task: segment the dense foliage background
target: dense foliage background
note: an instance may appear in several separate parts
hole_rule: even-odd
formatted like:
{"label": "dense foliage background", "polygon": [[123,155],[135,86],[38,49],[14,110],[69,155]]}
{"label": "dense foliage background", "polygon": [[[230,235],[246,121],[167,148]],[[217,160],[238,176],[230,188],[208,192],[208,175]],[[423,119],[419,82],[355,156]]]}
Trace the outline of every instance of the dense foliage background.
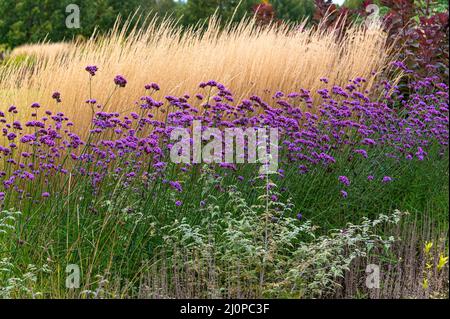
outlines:
{"label": "dense foliage background", "polygon": [[[6,0],[0,2],[0,44],[5,44],[10,47],[14,47],[24,43],[37,42],[46,39],[53,41],[67,40],[79,35],[87,37],[91,35],[95,28],[104,31],[112,27],[118,14],[127,17],[138,9],[144,14],[155,13],[163,16],[168,15],[178,18],[183,25],[194,24],[205,19],[217,10],[217,14],[226,21],[232,17],[236,20],[241,19],[244,15],[252,14],[252,8],[261,1],[255,0],[193,0],[185,1],[163,0],[131,0],[127,1],[111,0],[79,0],[75,2],[80,6],[81,18],[81,29],[68,29],[65,25],[66,14],[65,9],[68,4],[75,3],[71,0]],[[299,20],[313,15],[314,9],[314,0],[274,0],[270,2],[276,11],[279,18],[290,20]]]}

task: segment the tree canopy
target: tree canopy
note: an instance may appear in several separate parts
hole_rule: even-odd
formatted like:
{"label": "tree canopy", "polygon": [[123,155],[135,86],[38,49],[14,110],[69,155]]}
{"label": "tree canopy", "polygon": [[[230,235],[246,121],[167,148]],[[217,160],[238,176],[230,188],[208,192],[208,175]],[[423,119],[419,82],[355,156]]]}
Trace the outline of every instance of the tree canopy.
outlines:
{"label": "tree canopy", "polygon": [[[204,21],[211,15],[215,13],[224,21],[231,19],[240,20],[246,15],[253,15],[252,8],[262,2],[258,0],[159,0],[81,0],[75,1],[80,10],[80,28],[67,28],[65,23],[67,15],[66,8],[74,0],[1,0],[0,5],[0,43],[12,47],[27,43],[33,43],[45,40],[56,41],[67,40],[77,36],[89,37],[94,30],[105,31],[112,27],[119,13],[122,17],[127,17],[138,10],[144,14],[157,14],[161,16],[170,15],[184,25],[190,25]],[[270,0],[278,19],[298,21],[312,15],[314,10],[314,0]]]}

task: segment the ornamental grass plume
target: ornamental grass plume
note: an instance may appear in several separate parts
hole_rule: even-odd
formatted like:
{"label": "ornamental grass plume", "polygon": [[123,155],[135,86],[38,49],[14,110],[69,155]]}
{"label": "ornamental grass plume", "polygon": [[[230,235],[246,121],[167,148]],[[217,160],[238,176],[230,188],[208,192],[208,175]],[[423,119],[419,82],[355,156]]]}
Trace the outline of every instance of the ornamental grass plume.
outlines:
{"label": "ornamental grass plume", "polygon": [[[365,31],[356,25],[348,31],[347,36],[338,42],[333,31],[324,32],[306,28],[304,23],[295,28],[284,25],[265,27],[258,27],[253,20],[247,20],[222,30],[219,21],[213,18],[203,32],[190,29],[184,31],[169,20],[155,18],[147,23],[145,28],[135,28],[130,20],[122,24],[118,21],[112,31],[106,36],[94,35],[85,42],[77,41],[65,43],[64,48],[54,55],[55,45],[44,44],[28,45],[14,50],[23,54],[29,54],[32,67],[27,62],[20,66],[0,66],[0,101],[23,107],[37,101],[46,106],[53,112],[62,112],[78,124],[76,132],[84,137],[89,126],[91,114],[82,110],[83,101],[90,99],[106,101],[109,93],[104,88],[105,83],[119,73],[127,80],[126,87],[112,97],[104,111],[111,112],[125,112],[133,106],[144,85],[152,81],[158,85],[150,84],[156,100],[161,100],[166,95],[180,96],[188,92],[195,92],[198,84],[206,79],[214,79],[227,85],[237,101],[249,96],[256,95],[267,100],[279,92],[297,92],[301,88],[309,90],[315,97],[317,89],[328,82],[334,85],[344,87],[350,79],[360,76],[368,80],[362,85],[368,89],[372,86],[376,75],[386,68],[390,59],[385,34],[377,27]],[[57,90],[64,98],[64,104],[55,105],[49,93]],[[92,89],[94,96],[87,95],[86,71],[93,78]],[[198,99],[208,98],[208,91],[202,97],[198,94]],[[157,116],[164,116],[160,111]]]}

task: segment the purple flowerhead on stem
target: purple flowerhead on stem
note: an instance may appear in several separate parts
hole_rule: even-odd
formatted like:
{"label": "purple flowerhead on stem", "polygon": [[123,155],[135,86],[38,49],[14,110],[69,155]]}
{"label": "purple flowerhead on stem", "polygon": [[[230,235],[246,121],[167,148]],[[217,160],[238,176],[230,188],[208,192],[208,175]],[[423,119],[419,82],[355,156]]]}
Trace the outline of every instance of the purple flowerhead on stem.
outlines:
{"label": "purple flowerhead on stem", "polygon": [[365,158],[368,158],[368,155],[366,150],[362,149],[357,149],[359,150],[355,150],[354,152],[361,155]]}
{"label": "purple flowerhead on stem", "polygon": [[152,89],[156,91],[159,91],[160,89],[159,85],[156,83],[152,83],[150,84]]}
{"label": "purple flowerhead on stem", "polygon": [[350,184],[350,179],[349,181],[348,177],[344,176],[339,176],[339,178],[338,178],[340,182],[346,186],[349,186]]}
{"label": "purple flowerhead on stem", "polygon": [[384,176],[382,182],[384,183],[388,183],[392,181],[393,179],[389,176]]}
{"label": "purple flowerhead on stem", "polygon": [[169,184],[172,188],[178,190],[176,191],[182,192],[182,187],[180,183],[181,182],[175,181],[170,181]]}
{"label": "purple flowerhead on stem", "polygon": [[60,92],[57,92],[57,91],[52,94],[52,99],[56,100],[57,103],[60,103],[61,101],[61,96]]}
{"label": "purple flowerhead on stem", "polygon": [[127,81],[122,75],[118,75],[114,78],[114,82],[117,86],[121,87],[125,87],[127,83]]}
{"label": "purple flowerhead on stem", "polygon": [[428,154],[420,147],[418,147],[418,151],[416,153],[417,158],[421,161],[423,161],[425,156]]}
{"label": "purple flowerhead on stem", "polygon": [[296,217],[298,220],[302,220],[303,217],[301,213],[298,213],[296,216]]}
{"label": "purple flowerhead on stem", "polygon": [[179,207],[182,205],[182,201],[178,200],[175,202],[175,204],[178,208]]}
{"label": "purple flowerhead on stem", "polygon": [[92,66],[88,66],[84,69],[92,76],[96,76],[95,75],[98,70],[97,66],[90,65]]}
{"label": "purple flowerhead on stem", "polygon": [[346,191],[342,190],[340,192],[342,197],[345,198],[349,197],[348,196],[348,193]]}
{"label": "purple flowerhead on stem", "polygon": [[150,90],[152,89],[156,91],[159,91],[160,89],[159,85],[156,83],[149,83],[151,84],[146,84],[145,87],[146,90]]}

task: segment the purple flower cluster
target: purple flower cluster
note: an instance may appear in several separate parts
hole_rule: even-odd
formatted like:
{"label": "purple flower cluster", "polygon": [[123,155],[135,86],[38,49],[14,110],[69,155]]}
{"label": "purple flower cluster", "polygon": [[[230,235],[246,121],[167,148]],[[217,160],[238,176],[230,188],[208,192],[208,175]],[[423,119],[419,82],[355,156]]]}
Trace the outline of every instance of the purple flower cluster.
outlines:
{"label": "purple flower cluster", "polygon": [[127,81],[123,76],[119,75],[118,75],[114,78],[114,82],[117,86],[121,87],[125,87],[127,83]]}
{"label": "purple flower cluster", "polygon": [[85,69],[90,75],[91,76],[95,76],[95,75],[98,70],[97,66],[91,65],[89,67],[88,65]]}
{"label": "purple flower cluster", "polygon": [[[443,153],[448,147],[448,87],[434,78],[426,78],[411,84],[414,93],[407,98],[403,97],[398,89],[383,81],[377,88],[386,94],[379,100],[372,100],[368,92],[361,90],[364,79],[356,78],[343,87],[333,86],[318,90],[319,98],[314,100],[311,92],[305,89],[289,93],[277,91],[269,102],[258,96],[253,96],[236,103],[232,94],[224,85],[215,81],[202,82],[199,87],[206,92],[196,94],[192,100],[189,95],[165,97],[164,101],[157,101],[150,95],[161,89],[156,83],[146,84],[147,95],[140,98],[135,111],[129,114],[110,113],[101,111],[94,113],[88,142],[84,142],[74,131],[73,123],[61,112],[54,114],[48,111],[39,119],[34,111],[29,121],[19,121],[14,115],[18,113],[16,106],[10,106],[6,114],[0,111],[0,124],[3,137],[0,147],[0,182],[5,191],[0,193],[0,202],[8,192],[15,191],[20,197],[33,195],[26,192],[26,183],[42,183],[44,191],[51,178],[70,173],[74,176],[89,177],[95,190],[101,188],[104,180],[109,177],[123,181],[125,186],[138,182],[148,185],[160,179],[176,192],[184,192],[180,181],[165,181],[168,156],[171,147],[170,134],[176,126],[191,129],[194,120],[201,121],[203,129],[210,127],[224,128],[241,127],[276,127],[279,131],[282,160],[286,165],[295,166],[300,174],[307,174],[316,168],[332,166],[339,157],[346,156],[350,160],[354,157],[360,160],[370,160],[371,154],[383,152],[385,156],[399,160],[426,160],[431,145],[439,145]],[[113,79],[116,86],[125,87],[128,81],[119,75]],[[338,176],[338,182],[348,188],[352,183],[346,175]],[[236,170],[238,165],[222,163],[221,168]],[[89,65],[86,69],[92,77],[99,69]],[[56,91],[51,97],[61,103],[61,95]],[[386,183],[395,181],[392,177],[384,176],[381,182]],[[180,166],[182,172],[188,171],[193,165]],[[349,195],[347,190],[341,190],[341,196],[345,198]],[[90,98],[86,103],[97,104],[96,100]],[[39,103],[33,103],[32,110],[40,107]],[[42,197],[50,197],[50,192],[43,192]],[[154,115],[164,113],[162,120]],[[321,79],[324,84],[328,84],[328,79]],[[181,201],[177,201],[175,206],[182,206]],[[368,176],[367,180],[374,180],[374,176]],[[238,180],[243,181],[243,177],[239,175]]]}
{"label": "purple flower cluster", "polygon": [[57,103],[61,103],[62,102],[61,98],[61,94],[58,92],[54,92],[52,95],[52,99],[54,99]]}
{"label": "purple flower cluster", "polygon": [[339,176],[339,181],[346,186],[350,186],[350,179],[349,181],[348,177],[344,176]]}

